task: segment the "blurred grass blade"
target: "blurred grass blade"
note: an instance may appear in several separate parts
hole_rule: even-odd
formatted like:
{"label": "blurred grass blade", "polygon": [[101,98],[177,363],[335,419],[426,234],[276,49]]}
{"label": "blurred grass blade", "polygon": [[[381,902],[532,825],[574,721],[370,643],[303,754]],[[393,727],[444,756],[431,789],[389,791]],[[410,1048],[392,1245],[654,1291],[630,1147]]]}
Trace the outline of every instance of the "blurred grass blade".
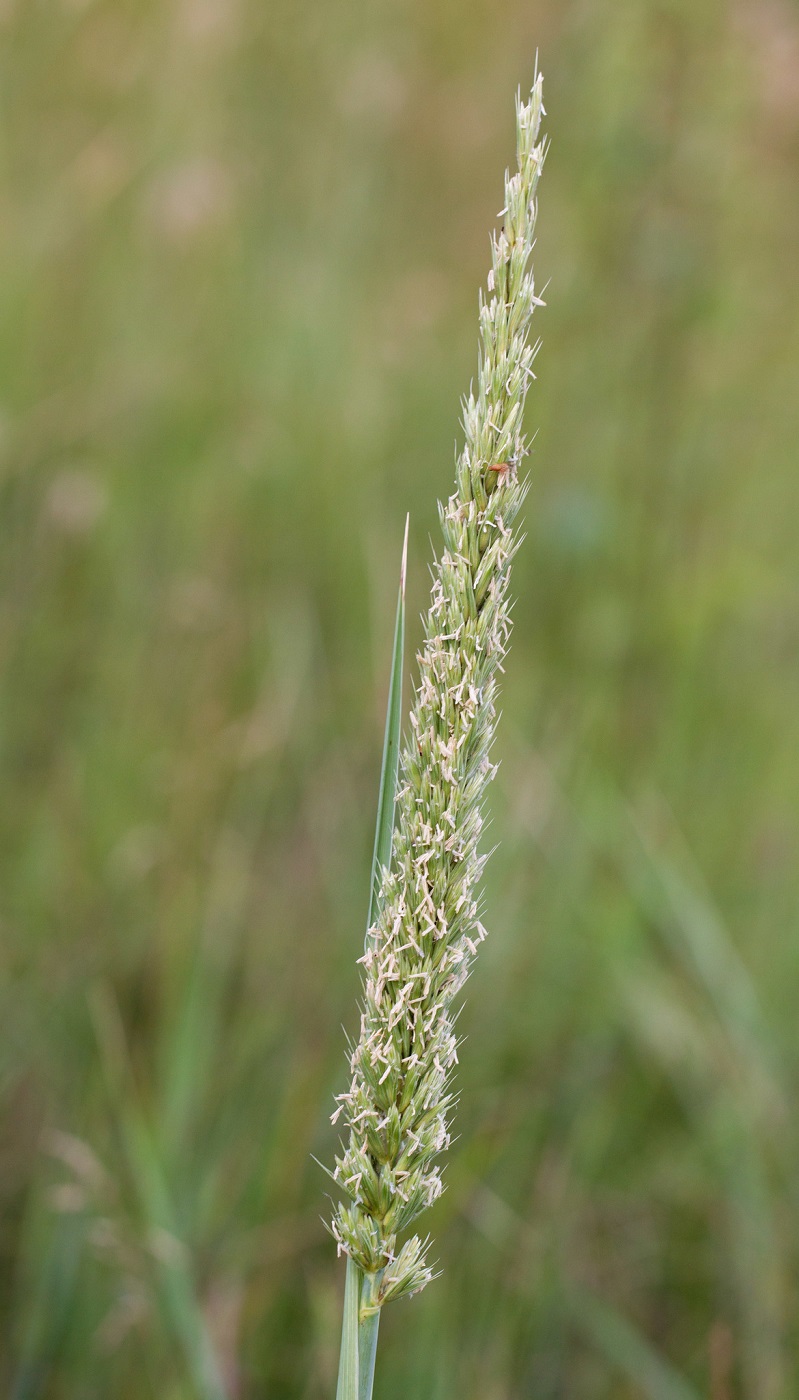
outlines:
{"label": "blurred grass blade", "polygon": [[583,1290],[578,1290],[571,1295],[575,1321],[584,1334],[611,1363],[626,1374],[641,1394],[649,1400],[701,1400],[698,1391],[657,1352],[639,1330],[614,1308]]}
{"label": "blurred grass blade", "polygon": [[111,990],[99,983],[89,990],[90,1009],[99,1045],[108,1094],[128,1168],[135,1188],[156,1264],[157,1285],[162,1315],[180,1348],[197,1400],[227,1400],[220,1368],[197,1293],[189,1254],[177,1231],[173,1208],[160,1157],[149,1125],[137,1099],[120,1015]]}
{"label": "blurred grass blade", "polygon": [[409,518],[406,519],[395,627],[392,663],[387,709],[374,848],[372,861],[367,931],[373,924],[376,916],[381,870],[390,863],[392,848],[401,727],[402,681],[404,657],[405,607],[405,587]]}
{"label": "blurred grass blade", "polygon": [[347,1261],[340,1358],[336,1400],[359,1400],[358,1320],[361,1285],[361,1271],[349,1256]]}
{"label": "blurred grass blade", "polygon": [[38,1273],[30,1294],[17,1367],[10,1387],[9,1400],[37,1400],[52,1387],[59,1356],[72,1324],[76,1301],[76,1288],[86,1232],[86,1222],[78,1216],[64,1216],[50,1233],[47,1243],[39,1246],[41,1257],[38,1262]]}

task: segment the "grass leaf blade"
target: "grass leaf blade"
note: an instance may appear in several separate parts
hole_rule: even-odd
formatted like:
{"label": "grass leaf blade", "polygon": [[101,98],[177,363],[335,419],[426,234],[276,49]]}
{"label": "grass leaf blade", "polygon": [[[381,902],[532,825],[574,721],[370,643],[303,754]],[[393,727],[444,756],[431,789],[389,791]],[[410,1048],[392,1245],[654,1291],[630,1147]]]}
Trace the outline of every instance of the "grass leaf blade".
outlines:
{"label": "grass leaf blade", "polygon": [[581,1330],[612,1364],[626,1374],[647,1400],[700,1400],[699,1394],[689,1382],[662,1357],[632,1323],[608,1304],[584,1290],[574,1292],[572,1299],[575,1319]]}
{"label": "grass leaf blade", "polygon": [[381,869],[390,863],[392,848],[402,714],[402,679],[404,662],[405,592],[409,517],[406,519],[394,637],[392,664],[388,698],[375,837],[371,873],[367,931],[375,921]]}

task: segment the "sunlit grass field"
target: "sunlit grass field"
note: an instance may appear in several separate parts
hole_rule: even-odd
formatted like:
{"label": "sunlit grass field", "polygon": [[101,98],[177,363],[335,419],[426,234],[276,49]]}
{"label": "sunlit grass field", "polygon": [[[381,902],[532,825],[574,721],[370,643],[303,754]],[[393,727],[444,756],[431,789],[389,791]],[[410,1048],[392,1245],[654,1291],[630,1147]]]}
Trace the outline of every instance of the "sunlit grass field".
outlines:
{"label": "sunlit grass field", "polygon": [[0,7],[0,647],[3,677],[0,710],[0,1392],[14,1400],[219,1400],[218,1369],[228,1400],[318,1400],[334,1394],[344,1270],[323,1227],[333,1096],[346,1082],[345,1030],[353,1031],[404,513],[410,508],[409,645],[418,644],[439,498],[451,489],[460,397],[476,369],[476,300],[513,144],[513,91],[529,86],[539,48],[552,146],[541,187],[536,276],[548,285],[528,428],[536,437],[492,795],[484,945],[461,1021],[460,1103],[443,1198],[430,1216],[442,1277],[384,1318],[374,1395],[386,1400],[788,1400],[799,1392],[798,972],[799,784],[799,12],[792,0],[478,0],[473,4],[327,0],[2,0]]}

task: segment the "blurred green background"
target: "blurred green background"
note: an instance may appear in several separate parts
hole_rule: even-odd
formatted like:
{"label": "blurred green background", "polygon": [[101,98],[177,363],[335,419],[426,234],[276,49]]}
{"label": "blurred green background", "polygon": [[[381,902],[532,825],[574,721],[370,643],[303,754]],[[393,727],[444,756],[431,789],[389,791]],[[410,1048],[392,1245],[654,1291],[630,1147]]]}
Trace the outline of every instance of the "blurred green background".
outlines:
{"label": "blurred green background", "polygon": [[529,426],[537,435],[494,785],[486,920],[492,933],[469,987],[448,1190],[429,1218],[443,1277],[383,1318],[375,1391],[381,1400],[778,1400],[799,1394],[799,1137],[796,1124],[799,709],[799,257],[799,9],[793,0],[402,0],[1,0],[0,397],[2,744],[0,964],[0,1390],[12,1400],[247,1400],[333,1396],[344,1271],[322,1226],[333,1095],[346,1081],[344,1032],[354,1024],[401,532],[411,508],[410,645],[418,644],[439,495],[450,491],[459,400],[476,367],[476,303],[513,138],[513,91],[529,85],[540,48],[552,146],[541,187],[537,277],[549,283]]}

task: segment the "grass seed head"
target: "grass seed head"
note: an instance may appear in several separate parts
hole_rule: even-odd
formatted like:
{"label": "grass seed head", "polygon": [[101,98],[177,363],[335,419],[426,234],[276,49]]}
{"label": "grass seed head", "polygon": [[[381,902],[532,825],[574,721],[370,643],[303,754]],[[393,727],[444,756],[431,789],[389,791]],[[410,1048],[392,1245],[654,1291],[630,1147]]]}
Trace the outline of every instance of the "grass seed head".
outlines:
{"label": "grass seed head", "polygon": [[409,732],[401,758],[393,855],[382,877],[377,914],[363,959],[364,990],[360,1034],[351,1056],[351,1084],[339,1098],[334,1120],[342,1114],[349,1133],[332,1175],[349,1203],[338,1206],[331,1227],[340,1247],[368,1274],[380,1274],[375,1306],[420,1290],[432,1277],[424,1243],[415,1235],[397,1249],[397,1239],[443,1191],[438,1158],[450,1143],[451,1076],[458,1058],[453,1009],[485,931],[479,917],[477,890],[485,859],[479,850],[484,792],[495,771],[489,755],[496,719],[497,679],[510,636],[509,568],[519,540],[513,528],[526,490],[517,471],[527,452],[523,431],[523,409],[536,349],[529,340],[530,319],[542,299],[536,294],[531,263],[536,215],[536,192],[546,150],[539,136],[543,110],[540,74],[526,103],[517,97],[517,170],[506,174],[502,228],[492,236],[488,295],[479,299],[480,351],[477,386],[462,403],[464,445],[457,462],[456,489],[439,513],[445,548],[435,567]]}

